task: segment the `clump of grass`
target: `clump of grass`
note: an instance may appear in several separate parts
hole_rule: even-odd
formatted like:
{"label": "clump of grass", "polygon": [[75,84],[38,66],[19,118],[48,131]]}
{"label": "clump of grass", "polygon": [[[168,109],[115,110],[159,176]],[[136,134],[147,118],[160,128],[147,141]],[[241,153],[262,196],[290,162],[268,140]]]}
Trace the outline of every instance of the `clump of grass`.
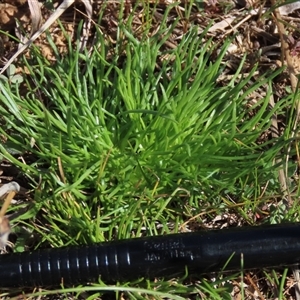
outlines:
{"label": "clump of grass", "polygon": [[[23,219],[30,219],[39,209],[42,223],[17,220],[40,234],[41,238],[36,247],[46,242],[55,247],[64,245],[96,242],[120,238],[176,232],[187,219],[207,209],[220,213],[228,209],[227,195],[238,200],[250,199],[245,208],[259,192],[260,187],[268,181],[272,190],[278,189],[277,176],[273,162],[285,143],[281,139],[258,143],[259,136],[270,127],[272,115],[282,113],[293,101],[292,96],[279,103],[272,109],[268,109],[269,97],[272,92],[271,81],[280,71],[264,75],[255,83],[248,87],[249,80],[255,71],[255,67],[248,76],[239,78],[241,66],[228,86],[220,86],[216,82],[224,67],[222,62],[230,41],[225,42],[220,49],[210,40],[202,44],[206,31],[199,35],[197,26],[192,26],[175,49],[166,50],[164,44],[176,23],[170,28],[163,26],[155,35],[148,37],[146,28],[143,37],[136,37],[130,22],[119,26],[119,38],[116,45],[111,45],[97,31],[97,42],[91,55],[73,49],[64,57],[57,55],[56,64],[49,64],[36,48],[30,61],[24,60],[31,78],[26,81],[28,91],[26,95],[20,95],[18,85],[12,85],[5,81],[0,82],[0,94],[2,122],[1,133],[8,141],[0,147],[2,155],[20,167],[37,190],[34,198],[36,204]],[[248,95],[262,85],[269,85],[268,94],[254,106],[247,106]],[[214,285],[204,281],[200,289],[209,295],[229,297],[229,292],[223,287],[213,292]],[[30,153],[34,160],[28,164],[20,161],[11,154],[11,148],[20,153]],[[174,293],[193,293],[199,288],[185,286],[180,279],[174,288]],[[170,289],[170,282],[158,281],[163,294]],[[159,286],[149,282],[148,289],[153,290]],[[249,222],[247,215],[243,210],[238,212]],[[54,52],[58,53],[55,45],[49,36]],[[138,295],[133,288],[131,294]],[[103,292],[104,284],[99,287]]]}

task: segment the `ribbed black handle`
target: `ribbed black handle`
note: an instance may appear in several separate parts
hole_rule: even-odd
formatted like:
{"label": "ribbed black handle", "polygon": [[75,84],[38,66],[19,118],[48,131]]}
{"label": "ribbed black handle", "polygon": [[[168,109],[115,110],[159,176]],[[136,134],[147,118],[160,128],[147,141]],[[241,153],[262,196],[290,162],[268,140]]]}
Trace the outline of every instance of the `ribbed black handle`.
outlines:
{"label": "ribbed black handle", "polygon": [[114,282],[118,280],[129,280],[144,277],[150,278],[183,274],[186,265],[190,273],[199,274],[220,270],[234,252],[234,255],[227,266],[228,270],[240,269],[241,263],[241,254],[243,253],[244,268],[256,268],[294,264],[300,262],[300,224],[284,224],[259,227],[252,227],[204,231],[192,233],[176,234],[117,241],[86,246],[39,250],[32,252],[0,255],[0,287],[23,286],[40,286],[51,285],[84,283],[98,280],[99,275],[104,282]]}

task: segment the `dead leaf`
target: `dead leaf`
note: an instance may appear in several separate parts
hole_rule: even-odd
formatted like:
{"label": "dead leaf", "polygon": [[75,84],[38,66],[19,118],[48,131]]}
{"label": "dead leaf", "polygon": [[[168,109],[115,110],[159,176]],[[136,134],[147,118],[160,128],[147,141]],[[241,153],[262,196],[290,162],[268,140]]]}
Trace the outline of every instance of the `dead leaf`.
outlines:
{"label": "dead leaf", "polygon": [[214,32],[218,30],[225,31],[225,27],[226,28],[231,25],[231,24],[235,19],[235,17],[229,17],[215,24],[211,27],[210,28],[208,31],[209,32]]}

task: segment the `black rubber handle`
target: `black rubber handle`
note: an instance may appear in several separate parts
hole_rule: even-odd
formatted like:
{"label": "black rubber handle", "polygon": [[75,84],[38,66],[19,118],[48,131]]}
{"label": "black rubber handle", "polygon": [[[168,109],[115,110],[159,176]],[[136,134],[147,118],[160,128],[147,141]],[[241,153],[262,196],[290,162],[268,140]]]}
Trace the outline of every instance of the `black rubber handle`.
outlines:
{"label": "black rubber handle", "polygon": [[87,246],[82,246],[40,250],[32,252],[0,255],[0,287],[25,286],[45,286],[51,285],[84,283],[97,281],[99,277],[105,282],[111,282],[136,279],[140,277],[151,278],[165,276],[183,275],[187,266],[190,274],[200,274],[221,270],[232,254],[234,254],[225,270],[241,269],[241,254],[243,254],[244,269],[296,264],[300,261],[300,224],[285,224],[259,227],[251,227],[204,231],[199,232],[140,238],[116,241]]}

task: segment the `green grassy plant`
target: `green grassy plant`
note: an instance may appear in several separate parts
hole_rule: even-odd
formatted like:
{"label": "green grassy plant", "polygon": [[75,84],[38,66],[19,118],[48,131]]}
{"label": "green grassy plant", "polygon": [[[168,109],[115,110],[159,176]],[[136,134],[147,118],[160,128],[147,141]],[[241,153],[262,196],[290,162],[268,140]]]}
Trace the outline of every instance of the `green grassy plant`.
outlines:
{"label": "green grassy plant", "polygon": [[[128,22],[119,26],[117,44],[111,45],[98,30],[96,44],[92,53],[81,53],[69,43],[69,54],[60,57],[53,41],[48,37],[57,58],[56,64],[50,64],[35,47],[29,60],[24,60],[30,74],[25,80],[28,88],[26,95],[20,95],[19,84],[13,84],[5,80],[0,81],[0,92],[1,133],[8,141],[0,147],[2,155],[20,168],[30,181],[35,193],[35,205],[24,215],[14,220],[18,225],[22,224],[41,237],[36,247],[46,243],[54,247],[73,244],[83,244],[144,235],[154,235],[178,231],[180,224],[202,212],[214,210],[214,215],[228,211],[233,203],[244,202],[244,206],[234,211],[249,223],[253,222],[246,212],[254,208],[262,187],[269,182],[267,194],[280,191],[274,161],[288,141],[282,138],[257,143],[259,136],[270,127],[272,115],[276,112],[280,116],[293,103],[293,97],[287,97],[272,109],[268,107],[272,87],[271,82],[282,70],[264,75],[255,83],[248,85],[256,67],[246,76],[241,76],[244,59],[234,77],[226,87],[216,83],[224,68],[223,59],[230,42],[226,41],[221,47],[211,40],[203,41],[207,31],[199,35],[197,26],[192,26],[175,49],[165,49],[165,43],[177,22],[170,27],[164,26],[154,35],[148,36],[151,26],[145,26],[143,34],[136,37],[130,18]],[[186,299],[186,295],[200,291],[210,299],[229,299],[230,290],[220,285],[218,290],[213,283],[204,280],[200,285],[186,285],[180,279],[176,282],[169,281],[130,283],[118,287],[106,287],[102,284],[90,288],[98,298],[106,289],[126,291],[131,299],[146,299],[138,295],[147,293],[154,298]],[[252,107],[247,104],[249,94],[263,85],[269,85],[268,94]],[[29,153],[33,159],[29,164],[16,159],[15,153]],[[33,221],[39,210],[42,222]],[[72,289],[75,294],[81,289]],[[203,222],[200,216],[196,222]]]}

